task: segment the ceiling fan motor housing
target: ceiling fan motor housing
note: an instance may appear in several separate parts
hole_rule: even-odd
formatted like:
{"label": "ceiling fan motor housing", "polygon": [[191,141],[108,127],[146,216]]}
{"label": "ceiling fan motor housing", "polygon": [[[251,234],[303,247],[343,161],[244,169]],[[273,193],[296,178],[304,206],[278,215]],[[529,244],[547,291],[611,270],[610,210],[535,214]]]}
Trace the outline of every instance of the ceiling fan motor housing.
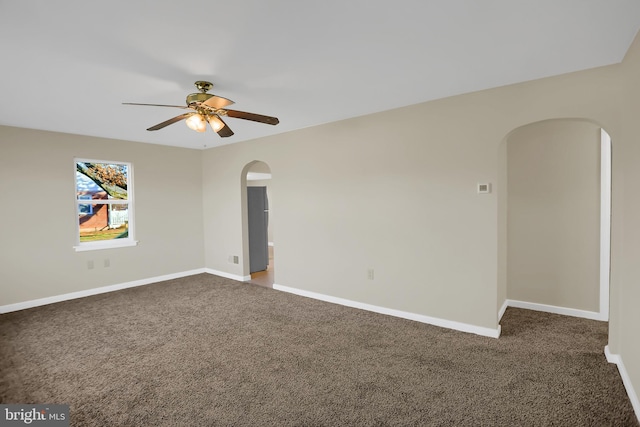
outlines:
{"label": "ceiling fan motor housing", "polygon": [[201,103],[207,100],[213,96],[212,94],[204,93],[192,93],[187,96],[186,101],[187,105],[191,105],[195,103]]}

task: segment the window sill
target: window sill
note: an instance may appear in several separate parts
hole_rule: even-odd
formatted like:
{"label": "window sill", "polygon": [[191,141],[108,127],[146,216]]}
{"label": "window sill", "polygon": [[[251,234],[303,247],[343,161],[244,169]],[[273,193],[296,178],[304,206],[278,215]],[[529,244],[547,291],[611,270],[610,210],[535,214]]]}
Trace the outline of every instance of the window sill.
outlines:
{"label": "window sill", "polygon": [[124,239],[124,241],[120,240],[116,241],[115,240],[95,242],[91,242],[83,243],[79,245],[73,246],[76,252],[88,251],[108,249],[118,248],[125,247],[137,246],[138,242],[137,240]]}

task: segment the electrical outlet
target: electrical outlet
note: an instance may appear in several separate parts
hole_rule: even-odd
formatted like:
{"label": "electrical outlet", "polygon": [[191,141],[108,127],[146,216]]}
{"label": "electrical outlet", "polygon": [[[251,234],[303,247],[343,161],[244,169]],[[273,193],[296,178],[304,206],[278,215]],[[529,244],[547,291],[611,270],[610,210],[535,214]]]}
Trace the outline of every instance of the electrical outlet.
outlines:
{"label": "electrical outlet", "polygon": [[104,264],[103,264],[105,268],[111,267],[110,266],[110,259],[104,259]]}
{"label": "electrical outlet", "polygon": [[233,262],[234,264],[238,264],[239,262],[239,257],[237,256],[233,256]]}
{"label": "electrical outlet", "polygon": [[88,262],[87,260],[87,267],[89,270],[94,269],[94,262],[93,260],[89,260]]}
{"label": "electrical outlet", "polygon": [[374,269],[370,268],[367,272],[367,276],[369,280],[374,280]]}

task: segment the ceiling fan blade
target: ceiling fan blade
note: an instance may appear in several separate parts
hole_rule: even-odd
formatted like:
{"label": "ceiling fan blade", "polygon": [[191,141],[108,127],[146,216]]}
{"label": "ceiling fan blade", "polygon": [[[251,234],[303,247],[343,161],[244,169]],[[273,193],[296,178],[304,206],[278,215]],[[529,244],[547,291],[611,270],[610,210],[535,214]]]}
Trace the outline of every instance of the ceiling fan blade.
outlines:
{"label": "ceiling fan blade", "polygon": [[234,110],[226,110],[226,115],[229,117],[238,118],[272,125],[276,125],[279,123],[279,119],[275,117],[268,116],[252,113]]}
{"label": "ceiling fan blade", "polygon": [[[211,115],[208,119],[212,129],[217,132],[219,136],[224,137],[228,137],[234,135],[234,133],[222,119],[216,115]],[[216,127],[218,130],[216,131]]]}
{"label": "ceiling fan blade", "polygon": [[202,103],[206,105],[215,109],[218,109],[223,108],[229,105],[234,104],[234,101],[232,101],[226,98],[217,96],[214,95]]}
{"label": "ceiling fan blade", "polygon": [[123,105],[130,105],[145,106],[149,106],[168,107],[178,108],[187,109],[191,107],[186,106],[171,105],[159,104],[155,104],[135,103],[123,103]]}
{"label": "ceiling fan blade", "polygon": [[153,131],[161,129],[167,126],[189,117],[196,113],[185,113],[178,116],[172,118],[147,129],[149,131]]}

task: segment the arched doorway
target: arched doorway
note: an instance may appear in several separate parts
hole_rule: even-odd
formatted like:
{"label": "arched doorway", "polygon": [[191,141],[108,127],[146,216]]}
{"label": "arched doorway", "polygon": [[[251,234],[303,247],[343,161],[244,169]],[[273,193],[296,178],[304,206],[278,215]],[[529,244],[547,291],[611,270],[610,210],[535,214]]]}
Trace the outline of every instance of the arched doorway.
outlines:
{"label": "arched doorway", "polygon": [[552,119],[521,126],[508,134],[500,149],[501,164],[499,206],[499,304],[505,299],[503,307],[512,306],[608,321],[609,303],[611,180],[611,141],[608,134],[597,124],[587,120],[573,119]]}
{"label": "arched doorway", "polygon": [[273,211],[271,197],[271,170],[267,164],[261,161],[253,161],[246,165],[242,172],[243,230],[243,271],[245,276],[250,276],[250,283],[268,287],[272,287],[275,275],[273,232],[270,219]]}

